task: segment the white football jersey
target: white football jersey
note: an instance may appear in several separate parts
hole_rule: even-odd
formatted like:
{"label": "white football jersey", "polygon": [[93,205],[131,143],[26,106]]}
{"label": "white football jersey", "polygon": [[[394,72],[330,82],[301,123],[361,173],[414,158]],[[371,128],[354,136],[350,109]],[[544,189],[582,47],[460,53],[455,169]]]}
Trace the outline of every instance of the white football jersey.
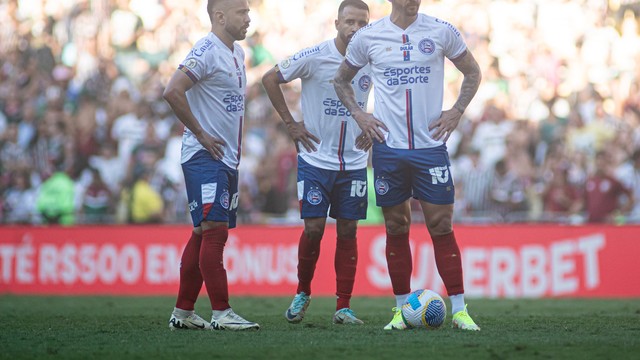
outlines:
{"label": "white football jersey", "polygon": [[[301,101],[301,106],[306,129],[321,141],[319,145],[315,144],[318,151],[310,152],[300,145],[300,156],[308,163],[316,167],[329,170],[349,170],[367,168],[368,153],[355,147],[355,141],[361,130],[349,112],[336,95],[333,85],[333,80],[338,68],[344,59],[336,47],[333,39],[321,43],[316,46],[302,50],[279,64],[281,80],[288,82],[300,77],[302,86]],[[371,76],[368,65],[358,72],[352,83],[357,102],[361,108],[365,109],[371,87]]]}
{"label": "white football jersey", "polygon": [[[234,169],[238,167],[240,159],[245,101],[246,77],[244,61],[244,50],[235,42],[233,53],[215,34],[211,33],[198,41],[178,68],[189,76],[194,83],[193,87],[187,91],[186,96],[192,112],[204,130],[225,142],[222,162]],[[185,129],[182,142],[182,163],[187,162],[197,151],[205,149],[189,129]]]}
{"label": "white football jersey", "polygon": [[407,149],[428,148],[440,146],[443,142],[434,140],[428,129],[429,124],[439,118],[442,111],[444,78],[444,58],[455,59],[463,55],[466,50],[466,45],[457,29],[452,25],[439,19],[423,14],[418,14],[417,20],[404,30],[393,24],[388,16],[381,19],[359,30],[352,39],[347,49],[346,62],[354,68],[361,68],[370,63],[375,88],[374,97],[374,116],[388,127],[389,133],[385,134],[387,145],[392,148]]}

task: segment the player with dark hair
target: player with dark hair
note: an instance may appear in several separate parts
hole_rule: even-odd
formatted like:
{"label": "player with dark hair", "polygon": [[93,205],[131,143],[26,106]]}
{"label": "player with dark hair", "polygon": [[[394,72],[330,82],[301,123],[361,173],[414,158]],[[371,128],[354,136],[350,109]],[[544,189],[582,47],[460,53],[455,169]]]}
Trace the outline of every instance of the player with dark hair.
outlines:
{"label": "player with dark hair", "polygon": [[[358,253],[356,237],[358,219],[366,218],[367,202],[366,170],[370,140],[362,137],[357,141],[360,130],[338,98],[331,84],[334,74],[343,60],[347,45],[354,33],[369,22],[369,9],[367,4],[360,0],[345,0],[340,4],[335,25],[337,36],[312,47],[304,49],[278,64],[263,76],[262,82],[273,105],[285,124],[298,152],[298,197],[304,222],[304,230],[300,237],[298,253],[298,283],[297,292],[290,306],[285,313],[286,320],[294,324],[302,321],[310,301],[311,285],[320,251],[320,244],[324,233],[327,213],[337,221],[337,240],[334,264],[336,273],[337,301],[333,322],[339,324],[363,324],[349,307],[355,278]],[[288,109],[280,84],[289,82],[301,78],[302,88],[301,103],[304,121],[296,121]],[[357,72],[353,90],[359,108],[365,109],[371,85],[371,77],[367,67]]]}
{"label": "player with dark hair", "polygon": [[[387,234],[386,255],[388,268],[396,303],[393,319],[384,329],[405,329],[406,325],[402,318],[401,307],[411,290],[412,257],[409,242],[409,233],[411,221],[410,198],[414,197],[420,201],[427,227],[433,242],[436,264],[452,303],[453,327],[468,330],[480,330],[466,310],[460,252],[452,228],[454,188],[446,146],[447,139],[457,126],[463,113],[478,89],[481,78],[479,66],[456,28],[447,22],[419,12],[421,0],[392,0],[392,13],[360,30],[350,42],[345,60],[341,65],[334,79],[335,89],[342,102],[349,110],[365,135],[375,140],[372,151],[377,205],[382,207]],[[365,65],[370,65],[376,90],[373,114],[366,113],[359,107],[351,86],[352,79]],[[443,111],[444,60],[446,56],[464,76],[459,97],[451,109]]]}
{"label": "player with dark hair", "polygon": [[[246,86],[246,76],[244,64],[244,51],[235,41],[245,39],[250,20],[248,0],[208,0],[207,10],[212,24],[211,32],[197,42],[170,80],[164,92],[164,97],[185,127],[182,144],[182,163],[191,215],[194,229],[182,255],[180,270],[180,284],[176,305],[169,321],[170,329],[228,329],[232,330],[259,329],[259,324],[246,320],[233,312],[229,303],[227,276],[223,261],[223,253],[229,229],[236,226],[236,210],[238,202],[238,168],[240,157]],[[204,281],[212,308],[212,318],[210,324],[194,313],[194,306]]]}

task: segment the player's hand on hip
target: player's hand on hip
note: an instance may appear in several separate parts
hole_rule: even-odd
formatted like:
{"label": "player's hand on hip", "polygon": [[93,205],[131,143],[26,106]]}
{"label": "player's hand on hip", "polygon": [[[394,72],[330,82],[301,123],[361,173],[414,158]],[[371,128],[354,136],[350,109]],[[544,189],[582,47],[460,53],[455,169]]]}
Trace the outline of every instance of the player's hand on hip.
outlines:
{"label": "player's hand on hip", "polygon": [[453,131],[455,130],[459,123],[462,114],[458,110],[454,109],[449,109],[451,110],[442,111],[440,118],[433,122],[429,127],[429,131],[432,132],[432,136],[434,140],[441,140],[444,142],[446,142]]}
{"label": "player's hand on hip", "polygon": [[317,151],[314,143],[319,144],[320,140],[314,135],[308,131],[304,125],[304,122],[297,122],[293,121],[286,124],[288,132],[294,143],[298,152],[300,151],[299,144],[302,144],[307,151],[310,152]]}
{"label": "player's hand on hip", "polygon": [[381,143],[384,142],[384,135],[381,130],[382,129],[388,131],[387,127],[380,121],[374,117],[371,113],[367,113],[363,111],[352,115],[358,125],[362,129],[362,134],[366,136],[368,139],[375,140]]}
{"label": "player's hand on hip", "polygon": [[356,139],[355,145],[357,149],[368,151],[371,147],[373,143],[371,138],[367,136],[363,133],[361,133]]}
{"label": "player's hand on hip", "polygon": [[219,160],[223,158],[224,154],[224,150],[225,142],[220,139],[216,138],[209,134],[204,131],[199,137],[198,135],[198,140],[203,147],[211,154],[214,159]]}

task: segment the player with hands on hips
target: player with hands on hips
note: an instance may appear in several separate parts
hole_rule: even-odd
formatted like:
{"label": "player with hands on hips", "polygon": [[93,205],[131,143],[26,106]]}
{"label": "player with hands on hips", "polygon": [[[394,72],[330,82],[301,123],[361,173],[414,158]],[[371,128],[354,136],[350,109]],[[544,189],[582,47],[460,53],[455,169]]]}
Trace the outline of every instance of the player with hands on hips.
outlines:
{"label": "player with hands on hips", "polygon": [[[337,239],[334,263],[336,274],[336,289],[337,301],[333,321],[337,324],[362,324],[350,307],[350,303],[355,277],[358,254],[356,236],[358,220],[366,218],[367,202],[367,151],[371,145],[369,137],[363,135],[347,109],[339,100],[332,85],[334,75],[343,60],[348,42],[357,31],[369,23],[369,9],[367,4],[360,0],[343,0],[339,6],[335,27],[337,31],[337,37],[300,51],[289,58],[282,61],[264,75],[262,81],[271,102],[285,124],[298,152],[298,194],[304,226],[299,242],[298,255],[298,285],[295,297],[285,313],[286,320],[294,324],[302,321],[311,298],[311,285],[320,251],[320,245],[325,229],[327,213],[336,220]],[[301,78],[302,89],[301,104],[304,122],[294,119],[288,108],[280,85]],[[353,92],[355,105],[360,109],[365,109],[371,85],[371,75],[368,67],[364,67],[354,74]]]}
{"label": "player with hands on hips", "polygon": [[[259,329],[259,325],[243,318],[233,311],[229,303],[227,276],[223,261],[224,249],[228,236],[228,230],[236,226],[236,213],[238,202],[238,167],[240,159],[246,85],[245,57],[243,49],[235,42],[245,38],[250,21],[248,0],[208,0],[207,9],[212,25],[211,32],[197,42],[170,79],[163,96],[186,128],[183,134],[181,160],[194,229],[181,257],[179,289],[176,304],[169,321],[169,329],[187,329],[236,330]],[[194,306],[204,281],[212,309],[212,317],[210,323],[194,313]]]}
{"label": "player with hands on hips", "polygon": [[[411,290],[412,258],[409,237],[411,218],[410,197],[420,201],[427,228],[433,242],[436,265],[452,304],[453,327],[466,330],[480,329],[466,311],[461,256],[452,227],[454,188],[446,146],[446,141],[457,126],[463,113],[478,89],[481,78],[479,66],[463,40],[459,31],[450,23],[419,12],[421,0],[392,0],[392,13],[360,30],[349,43],[346,57],[335,75],[334,86],[340,100],[352,114],[363,134],[374,141],[372,151],[377,205],[382,207],[387,235],[385,253],[396,304],[392,321],[384,327],[388,330],[407,328],[400,310]],[[358,106],[351,83],[360,69],[370,65],[375,90],[373,114],[367,113]],[[445,58],[449,59],[464,76],[458,98],[452,108],[442,111],[443,97]]]}

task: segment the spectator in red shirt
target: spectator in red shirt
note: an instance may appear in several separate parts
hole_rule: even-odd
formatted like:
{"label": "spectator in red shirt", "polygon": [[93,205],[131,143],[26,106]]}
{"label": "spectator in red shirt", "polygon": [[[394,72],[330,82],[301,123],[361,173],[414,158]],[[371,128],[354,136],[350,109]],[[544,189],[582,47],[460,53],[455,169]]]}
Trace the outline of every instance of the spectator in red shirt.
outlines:
{"label": "spectator in red shirt", "polygon": [[[633,199],[632,192],[628,189],[613,176],[610,167],[612,163],[609,154],[605,151],[598,151],[595,157],[595,167],[585,184],[585,194],[583,199],[584,205],[587,215],[587,222],[592,223],[613,223],[618,210],[623,213],[627,213],[633,206]],[[620,203],[621,195],[625,195],[627,199],[626,203]]]}
{"label": "spectator in red shirt", "polygon": [[546,183],[542,194],[544,206],[544,211],[558,221],[566,221],[567,217],[579,211],[580,201],[582,196],[579,188],[568,181],[568,168],[561,166],[556,166],[553,172]]}

